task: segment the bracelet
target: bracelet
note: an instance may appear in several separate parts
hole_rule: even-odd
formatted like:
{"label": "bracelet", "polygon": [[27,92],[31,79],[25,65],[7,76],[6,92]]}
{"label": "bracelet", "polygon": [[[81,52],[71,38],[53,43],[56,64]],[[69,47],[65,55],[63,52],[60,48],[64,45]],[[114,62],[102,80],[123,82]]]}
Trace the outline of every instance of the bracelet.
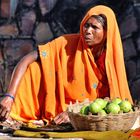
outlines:
{"label": "bracelet", "polygon": [[14,100],[14,96],[11,95],[7,93],[2,96],[7,96]]}

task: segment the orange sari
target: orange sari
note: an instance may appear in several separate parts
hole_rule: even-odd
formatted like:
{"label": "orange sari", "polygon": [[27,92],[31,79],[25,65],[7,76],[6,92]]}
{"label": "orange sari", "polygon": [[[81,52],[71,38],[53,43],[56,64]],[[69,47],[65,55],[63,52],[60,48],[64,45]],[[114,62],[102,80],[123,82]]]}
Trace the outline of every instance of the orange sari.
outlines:
{"label": "orange sari", "polygon": [[38,47],[40,55],[41,63],[35,62],[30,65],[25,74],[20,84],[19,88],[17,92],[15,101],[12,108],[11,114],[10,114],[12,118],[26,122],[34,120],[46,120],[50,121],[59,113],[66,110],[66,106],[70,101],[74,102],[77,100],[81,102],[86,98],[93,100],[97,98],[100,93],[99,92],[103,85],[102,86],[101,80],[103,76],[96,64],[93,56],[91,51],[88,47],[84,41],[83,36],[82,28],[85,23],[91,15],[104,14],[107,18],[107,32],[106,55],[105,60],[106,76],[107,76],[110,93],[106,93],[112,98],[119,97],[123,99],[128,98],[132,104],[132,100],[128,86],[124,63],[123,52],[122,44],[118,27],[115,16],[112,10],[105,6],[99,5],[89,10],[83,19],[80,26],[80,34],[76,34],[64,35],[44,45],[41,45]]}

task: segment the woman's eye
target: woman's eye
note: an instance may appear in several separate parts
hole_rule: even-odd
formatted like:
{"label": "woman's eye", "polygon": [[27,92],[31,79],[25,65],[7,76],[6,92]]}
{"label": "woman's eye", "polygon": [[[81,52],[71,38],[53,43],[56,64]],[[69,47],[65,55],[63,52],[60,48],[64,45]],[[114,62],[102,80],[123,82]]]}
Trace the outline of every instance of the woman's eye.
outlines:
{"label": "woman's eye", "polygon": [[94,29],[97,29],[98,27],[94,25],[87,23],[83,26],[86,28],[89,28],[90,27]]}
{"label": "woman's eye", "polygon": [[97,29],[97,26],[94,25],[90,26],[94,29]]}
{"label": "woman's eye", "polygon": [[86,23],[84,26],[85,28],[89,28],[90,26],[90,24]]}

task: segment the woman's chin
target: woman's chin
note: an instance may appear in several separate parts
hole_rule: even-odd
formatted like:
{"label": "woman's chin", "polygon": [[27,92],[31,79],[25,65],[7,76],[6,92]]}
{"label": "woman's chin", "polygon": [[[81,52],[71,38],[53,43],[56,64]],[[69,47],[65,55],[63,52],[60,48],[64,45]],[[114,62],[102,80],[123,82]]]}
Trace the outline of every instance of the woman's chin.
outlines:
{"label": "woman's chin", "polygon": [[92,46],[92,45],[91,41],[85,41],[88,46]]}

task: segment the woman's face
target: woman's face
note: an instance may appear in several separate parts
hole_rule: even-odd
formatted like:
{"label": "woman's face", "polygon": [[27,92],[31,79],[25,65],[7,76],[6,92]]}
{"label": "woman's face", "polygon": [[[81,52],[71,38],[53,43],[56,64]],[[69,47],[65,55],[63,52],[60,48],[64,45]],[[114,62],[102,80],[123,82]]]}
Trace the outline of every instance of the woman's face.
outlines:
{"label": "woman's face", "polygon": [[106,32],[103,28],[102,24],[96,19],[94,17],[90,17],[83,27],[83,31],[85,42],[86,42],[88,46],[92,47],[93,46],[103,45],[106,38]]}

